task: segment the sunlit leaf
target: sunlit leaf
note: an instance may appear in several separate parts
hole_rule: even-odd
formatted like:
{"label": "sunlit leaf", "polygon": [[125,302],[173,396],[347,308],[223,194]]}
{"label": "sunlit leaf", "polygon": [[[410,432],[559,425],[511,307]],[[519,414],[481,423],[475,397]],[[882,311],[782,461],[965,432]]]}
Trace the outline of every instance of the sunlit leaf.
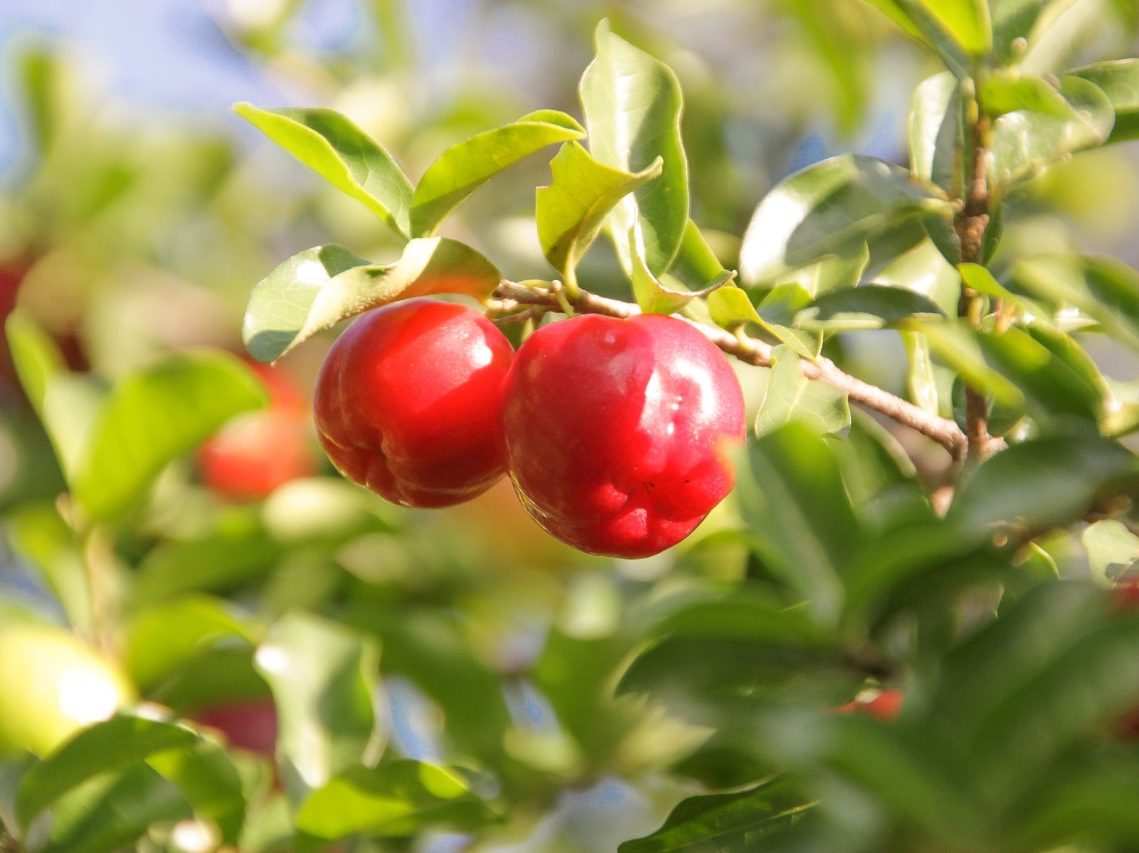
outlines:
{"label": "sunlit leaf", "polygon": [[825,383],[810,380],[801,372],[799,355],[784,345],[775,348],[770,378],[754,424],[755,435],[762,437],[794,419],[803,423],[820,434],[838,433],[850,427],[850,409],[846,393]]}
{"label": "sunlit leaf", "polygon": [[579,89],[593,157],[601,163],[624,172],[638,173],[649,168],[659,157],[662,163],[660,177],[642,188],[635,197],[626,195],[610,214],[609,223],[618,255],[627,270],[631,264],[627,237],[632,231],[643,251],[648,268],[657,276],[666,270],[676,256],[689,221],[688,169],[680,132],[682,97],[679,82],[669,67],[611,32],[606,21],[602,21],[595,34],[596,57],[583,74]]}
{"label": "sunlit leaf", "polygon": [[799,313],[795,321],[804,328],[836,330],[877,329],[895,326],[907,318],[923,315],[943,316],[939,307],[929,299],[911,290],[878,285],[863,285],[856,288],[840,289],[823,294]]}
{"label": "sunlit leaf", "polygon": [[1086,527],[1082,534],[1082,540],[1088,555],[1089,566],[1094,576],[1106,582],[1115,583],[1139,579],[1139,537],[1120,521],[1108,519],[1094,522]]}
{"label": "sunlit leaf", "polygon": [[963,197],[964,167],[964,125],[959,81],[950,72],[942,72],[928,78],[916,87],[911,103],[908,132],[911,171],[916,177],[939,186],[953,197]]}
{"label": "sunlit leaf", "polygon": [[708,306],[713,322],[725,328],[732,329],[746,323],[755,324],[774,339],[788,346],[801,356],[808,359],[812,359],[818,356],[821,350],[822,339],[820,334],[791,328],[768,320],[758,313],[744,290],[733,285],[728,285],[717,289],[708,295]]}
{"label": "sunlit leaf", "polygon": [[114,386],[99,415],[83,457],[72,478],[72,492],[90,514],[97,519],[110,519],[137,503],[160,471],[173,459],[194,447],[234,415],[265,405],[266,397],[262,383],[235,357],[222,352],[204,350],[170,356],[153,366],[127,375]]}
{"label": "sunlit leaf", "polygon": [[887,229],[893,228],[922,210],[940,209],[944,203],[935,196],[933,191],[910,180],[908,172],[877,159],[853,155],[842,155],[813,165],[781,181],[764,199],[756,209],[745,233],[740,253],[740,271],[744,283],[751,286],[770,281],[787,270],[818,261],[825,255],[843,252]]}
{"label": "sunlit leaf", "polygon": [[196,818],[212,822],[221,832],[222,840],[231,844],[237,842],[244,820],[246,803],[242,788],[242,780],[229,752],[220,744],[201,738],[189,748],[158,753],[148,759],[149,765],[174,784],[194,809]]}
{"label": "sunlit leaf", "polygon": [[1071,74],[1095,85],[1104,92],[1114,109],[1115,121],[1107,142],[1118,142],[1139,138],[1139,59],[1124,59],[1093,64],[1072,70]]}
{"label": "sunlit leaf", "polygon": [[917,318],[903,321],[902,328],[919,333],[926,339],[933,354],[958,372],[973,387],[993,396],[997,402],[1015,408],[1024,404],[1024,396],[1015,384],[991,366],[985,358],[976,337],[975,331],[963,323],[955,321],[930,321]]}
{"label": "sunlit leaf", "polygon": [[327,109],[261,109],[247,103],[238,103],[233,109],[273,141],[338,189],[359,201],[403,236],[410,236],[410,213],[413,191],[408,178],[388,153],[343,115]]}
{"label": "sunlit leaf", "polygon": [[570,116],[555,110],[542,110],[524,115],[514,122],[476,135],[458,143],[445,151],[429,166],[416,186],[411,201],[410,222],[412,234],[417,237],[431,236],[448,213],[460,204],[473,192],[501,171],[546,146],[584,137],[584,129]]}
{"label": "sunlit leaf", "polygon": [[410,240],[396,264],[374,265],[338,245],[309,248],[285,261],[254,287],[245,315],[242,334],[246,347],[256,359],[267,362],[274,361],[311,336],[361,312],[397,299],[444,293],[464,294],[484,300],[500,282],[500,273],[485,257],[461,242],[437,237]]}
{"label": "sunlit leaf", "polygon": [[997,72],[986,77],[978,93],[979,101],[988,115],[995,117],[1022,110],[1063,121],[1072,119],[1072,107],[1054,86],[1046,78],[1012,72]]}
{"label": "sunlit leaf", "polygon": [[550,263],[570,280],[574,280],[573,271],[601,229],[610,211],[629,193],[660,176],[663,168],[663,160],[655,160],[640,172],[634,174],[607,166],[595,159],[577,141],[564,144],[551,162],[552,184],[536,190],[536,223],[542,249]]}

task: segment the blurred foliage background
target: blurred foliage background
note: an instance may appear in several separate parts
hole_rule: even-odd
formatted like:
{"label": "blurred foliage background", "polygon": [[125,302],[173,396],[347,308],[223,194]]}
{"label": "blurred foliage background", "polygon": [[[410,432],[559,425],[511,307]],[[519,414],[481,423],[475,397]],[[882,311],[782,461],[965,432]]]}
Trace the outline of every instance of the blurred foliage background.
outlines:
{"label": "blurred foliage background", "polygon": [[[692,176],[693,212],[729,268],[756,203],[782,176],[835,153],[852,151],[906,163],[905,117],[914,85],[938,69],[935,60],[859,0],[661,0],[641,2],[574,0],[174,0],[103,3],[82,10],[63,0],[7,0],[0,14],[4,101],[0,208],[0,312],[18,306],[54,339],[68,365],[105,385],[174,353],[205,347],[240,354],[241,318],[251,287],[282,258],[332,237],[365,257],[385,258],[399,249],[376,221],[283,156],[228,111],[232,102],[333,107],[350,116],[416,176],[449,144],[543,106],[579,113],[575,89],[599,18],[676,70],[685,93],[684,132]],[[656,828],[682,797],[758,778],[768,757],[750,757],[727,728],[719,739],[633,699],[612,700],[613,675],[643,640],[663,598],[763,576],[745,542],[732,533],[740,510],[729,501],[689,543],[653,559],[623,563],[578,555],[549,538],[523,515],[506,484],[463,508],[426,514],[394,508],[339,480],[319,455],[307,418],[307,396],[327,342],[328,334],[303,345],[263,381],[282,420],[250,429],[254,446],[283,433],[296,449],[256,487],[225,482],[227,448],[192,449],[163,471],[152,497],[129,514],[106,543],[78,542],[56,497],[65,489],[55,454],[5,355],[0,356],[0,504],[4,512],[0,619],[66,622],[95,637],[100,605],[114,608],[99,640],[119,658],[143,697],[185,719],[236,703],[247,709],[275,696],[287,761],[279,783],[287,794],[315,787],[386,740],[388,756],[464,765],[469,789],[512,801],[513,810],[478,842],[490,850],[603,850]],[[1132,144],[1081,155],[1017,191],[1005,213],[1005,245],[1100,250],[1139,264],[1139,153]],[[463,207],[444,232],[479,248],[515,279],[549,274],[532,226],[533,187],[549,180],[540,156]],[[1079,60],[1139,53],[1139,11],[1129,0],[1073,2],[1052,49]],[[249,809],[240,849],[291,849],[282,801],[264,759],[242,771]],[[276,665],[308,654],[318,661],[297,666],[327,678],[335,743],[308,766],[294,739],[315,715],[313,698]],[[851,342],[847,366],[888,387],[900,386],[898,339],[886,331]],[[582,267],[589,289],[622,294],[611,259],[598,247]],[[1139,360],[1105,340],[1095,353],[1106,372],[1122,381],[1139,375]],[[471,842],[462,833],[431,831],[396,849],[459,850]],[[75,566],[96,559],[108,602],[92,602]],[[861,687],[850,679],[821,682],[819,701],[841,704]],[[1081,552],[1058,544],[1051,555],[1065,571],[1087,571]],[[153,849],[212,849],[180,837],[150,833]],[[765,382],[758,370],[740,367],[746,395],[756,406]],[[360,689],[374,692],[379,724],[359,702]],[[314,835],[337,828],[319,812],[308,824]],[[459,811],[455,826],[478,821]]]}

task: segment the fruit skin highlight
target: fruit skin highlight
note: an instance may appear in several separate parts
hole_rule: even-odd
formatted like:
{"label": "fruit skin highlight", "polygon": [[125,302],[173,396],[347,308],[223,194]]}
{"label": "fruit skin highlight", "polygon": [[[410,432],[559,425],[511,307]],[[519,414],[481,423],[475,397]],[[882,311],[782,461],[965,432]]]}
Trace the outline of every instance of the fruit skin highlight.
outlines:
{"label": "fruit skin highlight", "polygon": [[106,719],[134,699],[134,691],[122,673],[94,650],[66,631],[54,626],[19,622],[0,628],[0,756],[23,749],[41,756],[48,754],[81,728]]}
{"label": "fruit skin highlight", "polygon": [[314,412],[319,438],[333,464],[347,477],[393,502],[414,507],[440,507],[461,503],[485,491],[505,473],[505,453],[501,431],[503,387],[514,353],[507,338],[479,312],[458,304],[418,299],[395,303],[361,314],[332,345],[321,367],[315,391]]}
{"label": "fruit skin highlight", "polygon": [[628,319],[583,315],[544,326],[519,348],[507,385],[504,424],[509,472],[519,497],[533,518],[553,535],[580,550],[595,554],[628,558],[648,557],[684,539],[733,486],[733,472],[724,454],[744,439],[744,403],[738,380],[723,354],[692,325],[665,315],[640,315]]}

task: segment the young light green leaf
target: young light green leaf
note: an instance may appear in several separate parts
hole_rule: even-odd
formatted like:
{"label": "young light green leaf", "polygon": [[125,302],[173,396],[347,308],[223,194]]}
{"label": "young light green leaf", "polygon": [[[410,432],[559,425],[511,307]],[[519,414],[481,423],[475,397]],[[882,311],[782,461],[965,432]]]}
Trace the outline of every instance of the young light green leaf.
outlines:
{"label": "young light green leaf", "polygon": [[1056,310],[1073,307],[1098,321],[1105,332],[1135,349],[1139,349],[1139,273],[1122,261],[1105,256],[1042,254],[1019,259],[1011,269],[1011,280],[1020,289],[1056,306]]}
{"label": "young light green leaf", "polygon": [[904,321],[901,325],[903,329],[921,334],[927,340],[931,350],[939,359],[954,369],[972,386],[992,396],[998,403],[1014,408],[1024,405],[1024,396],[1017,386],[989,364],[985,358],[973,330],[962,323],[955,321],[932,321],[915,318]]}
{"label": "young light green leaf", "polygon": [[1090,568],[1094,576],[1107,583],[1117,583],[1139,579],[1139,537],[1120,521],[1111,519],[1093,522],[1082,532],[1082,541],[1086,549]]}
{"label": "young light green leaf", "polygon": [[310,791],[323,787],[336,774],[366,759],[377,747],[375,729],[379,650],[375,641],[310,615],[288,615],[273,626],[254,656],[257,668],[273,690],[279,717],[278,761],[285,790],[294,803],[302,801]]}
{"label": "young light green leaf", "polygon": [[634,174],[609,167],[596,160],[575,140],[563,145],[551,162],[552,184],[536,190],[536,224],[542,249],[550,263],[569,280],[576,280],[574,270],[602,227],[608,214],[622,198],[662,174],[663,160],[657,159],[641,172]]}
{"label": "young light green leaf", "polygon": [[196,445],[236,414],[266,405],[264,385],[236,358],[220,351],[201,351],[174,355],[150,367],[128,374],[114,386],[99,414],[83,456],[72,477],[72,493],[94,519],[109,520],[135,505],[162,469],[174,459]]}
{"label": "young light green leaf", "polygon": [[831,253],[842,254],[886,229],[894,228],[920,211],[942,210],[947,203],[932,190],[911,181],[908,172],[878,159],[855,155],[842,155],[815,164],[781,181],[758,206],[746,230],[740,252],[740,271],[743,282],[749,286],[763,285],[790,269],[810,264]]}
{"label": "young light green leaf", "polygon": [[994,118],[1013,112],[1023,110],[1065,121],[1071,118],[1071,107],[1054,85],[1042,77],[1010,71],[997,71],[985,77],[978,93],[978,99],[985,113]]}
{"label": "young light green leaf", "polygon": [[484,300],[502,279],[499,272],[484,256],[462,243],[442,237],[411,239],[396,264],[374,265],[338,245],[314,247],[287,259],[254,287],[244,318],[243,337],[246,347],[256,359],[267,362],[275,360],[315,334],[361,312],[398,299],[441,293],[463,294]]}
{"label": "young light green leaf", "polygon": [[125,769],[159,752],[190,746],[200,737],[185,726],[123,714],[80,731],[52,754],[32,767],[21,780],[17,798],[17,813],[22,824],[26,827],[42,812],[67,793],[93,777],[106,772]]}
{"label": "young light green leaf", "polygon": [[197,819],[212,822],[220,831],[223,841],[234,845],[238,840],[245,815],[246,799],[242,789],[242,779],[229,751],[219,743],[202,738],[187,748],[162,752],[150,756],[147,763],[165,778],[174,784],[194,809]]}
{"label": "young light green leaf", "polygon": [[908,122],[908,135],[911,171],[918,178],[941,187],[952,197],[959,198],[964,195],[964,167],[962,153],[964,149],[964,122],[959,80],[949,72],[941,72],[922,81],[914,90]]}
{"label": "young light green leaf", "polygon": [[999,61],[1004,62],[1014,57],[1014,41],[1018,39],[1030,40],[1038,23],[1050,6],[1056,7],[1070,4],[1071,0],[989,0],[992,20],[994,57]]}
{"label": "young light green leaf", "polygon": [[907,355],[906,388],[909,400],[925,411],[935,415],[940,414],[939,391],[928,342],[922,335],[912,332],[901,332],[901,339]]}
{"label": "young light green leaf", "polygon": [[635,247],[632,256],[632,267],[630,280],[635,300],[643,312],[648,313],[670,314],[680,309],[693,300],[707,296],[719,288],[732,282],[735,276],[734,272],[722,270],[717,278],[708,287],[698,291],[679,290],[667,287],[649,270],[642,254]]}
{"label": "young light green leaf", "polygon": [[296,826],[300,831],[321,839],[334,840],[356,835],[375,837],[393,837],[417,835],[429,830],[470,830],[485,824],[493,815],[487,804],[477,797],[459,774],[442,766],[404,759],[384,763],[374,768],[358,766],[349,768],[309,795],[301,805],[296,816]]}
{"label": "young light green leaf", "polygon": [[988,0],[901,0],[911,11],[911,15],[922,24],[922,13],[928,14],[947,35],[970,56],[976,58],[985,57],[992,48],[992,33]]}
{"label": "young light green leaf", "polygon": [[523,116],[514,122],[473,136],[448,148],[431,163],[416,186],[411,201],[410,220],[411,234],[416,237],[432,236],[445,217],[471,194],[497,174],[515,163],[549,145],[582,138],[586,132],[571,116],[555,110],[540,110]]}
{"label": "young light green leaf", "polygon": [[998,281],[987,268],[979,264],[959,264],[958,269],[964,283],[980,294],[1003,300],[1006,304],[1015,306],[1020,313],[1031,315],[1033,323],[1051,327],[1050,312],[1026,296],[1011,291]]}
{"label": "young light green leaf", "polygon": [[907,289],[870,284],[852,288],[841,289],[822,294],[796,316],[796,325],[806,329],[835,330],[877,329],[895,327],[903,321],[916,316],[944,316],[938,306],[926,297]]}
{"label": "young light green leaf", "polygon": [[413,193],[411,183],[391,155],[342,114],[326,109],[263,109],[244,102],[235,105],[234,110],[272,140],[335,187],[363,204],[405,238],[411,235],[410,215]]}
{"label": "young light green leaf", "polygon": [[579,88],[593,157],[602,164],[631,174],[647,170],[659,158],[662,162],[660,176],[635,196],[624,197],[608,217],[611,233],[624,269],[631,269],[631,255],[627,237],[633,229],[649,269],[657,276],[667,270],[679,250],[689,219],[688,169],[680,131],[682,97],[679,82],[668,66],[613,34],[604,20],[595,33],[596,56],[582,76]]}
{"label": "young light green leaf", "polygon": [[799,356],[784,344],[773,350],[773,363],[768,385],[754,424],[754,432],[759,438],[793,420],[799,421],[821,435],[840,433],[850,427],[851,417],[847,395],[827,383],[811,381],[801,373]]}
{"label": "young light green leaf", "polygon": [[992,156],[989,173],[995,195],[1001,196],[1012,186],[1033,176],[1048,166],[1072,153],[1100,145],[1108,139],[1114,123],[1114,111],[1110,100],[1098,86],[1078,77],[1066,76],[1061,79],[1058,93],[1069,107],[1068,115],[1045,114],[1026,109],[1006,113],[995,121],[993,129]]}
{"label": "young light green leaf", "polygon": [[1108,142],[1118,142],[1139,138],[1139,59],[1133,58],[1098,63],[1074,69],[1069,73],[1095,85],[1104,92],[1114,109],[1115,119]]}
{"label": "young light green leaf", "polygon": [[787,345],[804,358],[813,359],[820,354],[822,342],[821,335],[788,327],[779,323],[772,322],[760,315],[744,290],[734,285],[727,285],[712,291],[707,298],[708,309],[714,323],[730,330],[748,322],[754,324],[776,340]]}

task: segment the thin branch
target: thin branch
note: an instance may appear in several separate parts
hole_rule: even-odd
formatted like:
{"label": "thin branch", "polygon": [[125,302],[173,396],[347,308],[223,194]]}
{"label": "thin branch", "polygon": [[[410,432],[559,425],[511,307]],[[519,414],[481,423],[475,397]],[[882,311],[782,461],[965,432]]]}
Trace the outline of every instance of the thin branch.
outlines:
{"label": "thin branch", "polygon": [[[820,356],[812,361],[800,360],[800,369],[807,378],[827,383],[846,393],[851,401],[882,414],[926,436],[941,445],[956,459],[966,452],[967,442],[965,435],[954,421],[933,415],[901,398],[844,372],[830,359]],[[693,323],[709,340],[722,350],[749,364],[765,367],[772,366],[772,345],[746,335],[737,335],[724,329],[700,323]],[[541,306],[559,311],[558,289],[527,286],[503,280],[494,292],[494,309],[505,312],[529,305]],[[642,313],[636,305],[583,291],[572,304],[575,311],[624,318]]]}

